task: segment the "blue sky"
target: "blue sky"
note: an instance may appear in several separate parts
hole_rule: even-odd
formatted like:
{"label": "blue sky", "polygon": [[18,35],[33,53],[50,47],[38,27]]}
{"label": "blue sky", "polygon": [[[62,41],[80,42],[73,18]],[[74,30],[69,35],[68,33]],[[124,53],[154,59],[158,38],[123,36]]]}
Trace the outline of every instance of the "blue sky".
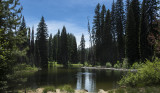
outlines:
{"label": "blue sky", "polygon": [[87,18],[89,15],[90,21],[91,24],[93,19],[94,14],[94,10],[97,4],[99,3],[102,4],[100,5],[105,4],[106,8],[110,10],[113,0],[20,0],[20,2],[23,7],[23,9],[22,14],[24,15],[26,22],[27,26],[31,27],[34,26],[36,33],[36,29],[39,22],[42,16],[44,16],[48,29],[49,35],[51,32],[54,36],[57,33],[58,29],[62,30],[62,28],[65,24],[67,31],[67,32],[72,33],[76,36],[77,40],[77,44],[79,45],[82,33],[85,35],[86,45],[86,47],[89,47],[89,42],[87,28]]}

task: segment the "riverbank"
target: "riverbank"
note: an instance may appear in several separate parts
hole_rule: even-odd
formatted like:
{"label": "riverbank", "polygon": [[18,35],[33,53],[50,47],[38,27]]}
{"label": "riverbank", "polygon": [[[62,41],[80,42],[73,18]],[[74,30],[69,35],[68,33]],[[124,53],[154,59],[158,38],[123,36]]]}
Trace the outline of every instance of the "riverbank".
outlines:
{"label": "riverbank", "polygon": [[90,93],[85,90],[74,90],[74,92],[70,92],[59,90],[61,89],[57,89],[54,91],[50,91],[44,92],[44,88],[39,88],[35,90],[27,90],[29,91],[21,90],[17,92],[20,93]]}
{"label": "riverbank", "polygon": [[153,87],[142,87],[138,88],[124,87],[119,88],[106,91],[102,90],[104,89],[99,89],[99,91],[97,92],[89,92],[86,90],[74,90],[74,92],[70,92],[59,89],[55,89],[54,91],[46,91],[44,92],[44,88],[39,88],[35,90],[21,90],[17,92],[19,93],[159,93],[160,89],[160,87],[156,87],[152,86]]}
{"label": "riverbank", "polygon": [[99,70],[104,69],[105,70],[109,70],[122,71],[126,71],[137,72],[137,69],[130,69],[118,68],[112,68],[100,67],[82,67],[80,68],[87,69],[95,69]]}

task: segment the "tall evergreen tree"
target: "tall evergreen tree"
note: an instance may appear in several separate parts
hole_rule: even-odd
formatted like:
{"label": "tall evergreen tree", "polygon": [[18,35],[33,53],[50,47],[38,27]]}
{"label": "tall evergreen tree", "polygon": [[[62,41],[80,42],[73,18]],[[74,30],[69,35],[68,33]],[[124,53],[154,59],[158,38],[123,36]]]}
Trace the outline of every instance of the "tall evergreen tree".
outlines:
{"label": "tall evergreen tree", "polygon": [[117,39],[116,26],[116,8],[114,0],[113,0],[111,14],[111,31],[113,40],[111,41],[113,41],[112,46],[113,52],[112,50],[113,54],[113,60],[112,64],[115,64],[113,63],[117,61]]}
{"label": "tall evergreen tree", "polygon": [[52,47],[52,52],[53,56],[52,54],[53,61],[57,61],[58,55],[58,48],[59,50],[58,44],[59,40],[58,42],[58,33],[53,37],[52,42],[53,46]]}
{"label": "tall evergreen tree", "polygon": [[41,65],[40,65],[42,69],[48,68],[48,56],[47,41],[48,34],[47,31],[47,26],[45,22],[43,15],[38,26],[37,31],[37,37],[38,47],[40,55],[41,61]]}
{"label": "tall evergreen tree", "polygon": [[[17,36],[18,38],[22,38],[22,41],[21,39],[20,44],[18,41],[17,45],[20,51],[22,51],[23,55],[20,55],[17,57],[17,61],[21,63],[26,62],[27,62],[26,56],[28,49],[29,46],[28,45],[27,31],[27,29],[24,17],[23,16],[19,29],[19,31],[17,31]],[[9,33],[10,35],[13,33]],[[23,51],[24,50],[26,51]]]}
{"label": "tall evergreen tree", "polygon": [[72,34],[68,34],[68,54],[69,62],[73,63],[77,62],[77,45],[75,36]]}
{"label": "tall evergreen tree", "polygon": [[77,51],[77,46],[76,37],[74,35],[73,40],[73,44],[71,57],[72,58],[71,61],[73,63],[77,63],[78,62]]}
{"label": "tall evergreen tree", "polygon": [[124,18],[124,10],[123,5],[124,7],[123,2],[123,0],[117,0],[116,5],[116,28],[117,36],[118,50],[118,60],[121,61],[122,61],[123,57],[124,59],[125,53],[125,49],[124,51],[125,46],[124,39],[124,21],[125,23]]}
{"label": "tall evergreen tree", "polygon": [[111,21],[110,10],[107,10],[107,13],[105,19],[105,24],[103,33],[102,38],[103,36],[102,41],[102,47],[103,45],[102,50],[103,48],[102,55],[103,55],[102,58],[103,56],[102,65],[105,65],[106,62],[112,62],[112,58],[113,60],[112,55],[113,57],[112,50],[112,40],[111,25]]}
{"label": "tall evergreen tree", "polygon": [[140,30],[139,32],[140,18],[140,8],[139,4],[140,6],[139,0],[132,0],[130,5],[132,9],[129,11],[133,11],[133,13],[134,19],[136,23],[134,24],[136,24],[135,31],[133,34],[134,35],[133,39],[134,37],[133,41],[134,45],[133,45],[135,49],[134,54],[134,60],[131,61],[131,63],[136,62],[134,61],[139,61],[140,57],[139,41],[139,36]]}
{"label": "tall evergreen tree", "polygon": [[60,30],[58,30],[57,37],[57,43],[58,41],[57,48],[58,46],[57,53],[57,60],[60,64],[61,60],[60,57],[61,59],[61,39]]}
{"label": "tall evergreen tree", "polygon": [[28,32],[27,41],[28,49],[27,53],[28,61],[27,60],[28,64],[31,64],[31,36],[30,32],[31,32],[30,28],[28,28]]}
{"label": "tall evergreen tree", "polygon": [[48,48],[48,54],[49,52],[48,57],[49,61],[52,61],[53,56],[52,47],[53,47],[52,42],[52,35],[51,33],[49,37]]}
{"label": "tall evergreen tree", "polygon": [[101,26],[99,25],[101,25],[100,21],[101,21],[100,13],[100,9],[101,7],[99,3],[98,3],[95,9],[95,14],[93,22],[93,27],[95,31],[95,36],[96,50],[96,60],[99,61],[100,61],[100,57],[101,51],[100,47],[101,45]]}
{"label": "tall evergreen tree", "polygon": [[83,64],[84,66],[85,58],[85,41],[83,33],[81,39],[80,43],[81,55],[81,64]]}
{"label": "tall evergreen tree", "polygon": [[135,44],[139,43],[135,40],[137,40],[136,36],[137,38],[136,28],[136,24],[135,17],[133,12],[132,7],[130,7],[127,15],[127,19],[126,32],[126,57],[127,57],[130,64],[130,65],[134,64],[132,63],[135,62],[137,58],[137,53],[136,52],[138,47],[139,46],[135,47]]}
{"label": "tall evergreen tree", "polygon": [[[17,32],[17,28],[20,26],[20,22],[21,16],[20,16],[22,8],[20,6],[19,0],[12,0],[12,2],[9,1],[11,0],[0,0],[0,48],[0,67],[0,91],[1,93],[5,93],[5,91],[7,87],[7,74],[8,74],[12,73],[12,69],[17,62],[15,60],[16,56],[21,54],[18,52],[22,52],[17,48],[17,43],[22,43],[16,41],[21,41],[25,40],[23,38],[16,35],[15,36],[15,32]],[[23,55],[22,53],[21,55]]]}
{"label": "tall evergreen tree", "polygon": [[35,56],[35,51],[34,53],[35,49],[34,51],[35,46],[34,39],[34,27],[32,27],[31,42],[31,63],[34,64],[35,64],[35,60],[34,62]]}
{"label": "tall evergreen tree", "polygon": [[155,21],[156,17],[155,17],[157,13],[157,4],[156,0],[143,0],[141,13],[140,26],[140,52],[141,60],[144,61],[146,59],[151,59],[154,54],[154,47],[151,43],[150,45],[150,40],[149,35],[151,34],[155,34],[156,31],[154,29],[153,22]]}
{"label": "tall evergreen tree", "polygon": [[36,67],[41,67],[40,62],[41,64],[41,60],[39,48],[38,44],[39,46],[38,41],[37,37],[36,37],[34,49],[34,53],[35,55],[34,59]]}
{"label": "tall evergreen tree", "polygon": [[61,63],[65,66],[63,67],[68,67],[68,45],[67,34],[65,26],[64,26],[61,33]]}

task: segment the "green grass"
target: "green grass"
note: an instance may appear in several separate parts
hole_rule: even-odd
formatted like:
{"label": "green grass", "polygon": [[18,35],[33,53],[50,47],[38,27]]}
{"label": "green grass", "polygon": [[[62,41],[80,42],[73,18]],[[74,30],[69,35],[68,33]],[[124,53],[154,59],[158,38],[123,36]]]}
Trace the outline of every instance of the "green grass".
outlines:
{"label": "green grass", "polygon": [[69,85],[63,85],[65,86],[61,86],[58,88],[62,91],[66,91],[68,93],[74,93],[76,91]]}
{"label": "green grass", "polygon": [[[51,67],[63,67],[63,65],[61,64],[56,63],[58,62],[48,62],[48,66]],[[83,64],[78,64],[80,63],[76,64],[69,64],[68,63],[69,67],[78,68],[83,67]]]}
{"label": "green grass", "polygon": [[72,67],[76,68],[83,67],[83,64],[71,64]]}
{"label": "green grass", "polygon": [[115,90],[115,93],[125,93],[125,90],[122,88],[118,88],[120,89]]}
{"label": "green grass", "polygon": [[56,63],[58,62],[48,62],[48,66],[51,67],[63,67],[63,65],[61,64]]}
{"label": "green grass", "polygon": [[56,92],[56,88],[53,86],[44,86],[46,87],[42,87],[44,88],[43,93],[47,93],[48,91],[55,92]]}

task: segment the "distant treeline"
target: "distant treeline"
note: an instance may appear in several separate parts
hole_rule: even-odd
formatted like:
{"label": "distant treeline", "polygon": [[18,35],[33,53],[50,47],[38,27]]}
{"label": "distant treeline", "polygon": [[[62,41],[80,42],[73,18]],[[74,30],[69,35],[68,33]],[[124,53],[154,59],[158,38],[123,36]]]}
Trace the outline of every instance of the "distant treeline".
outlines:
{"label": "distant treeline", "polygon": [[111,64],[115,64],[117,61],[122,62],[123,62],[124,58],[128,60],[129,64],[131,65],[135,62],[142,62],[146,60],[147,59],[152,60],[155,56],[159,56],[159,24],[160,22],[158,14],[159,6],[158,7],[159,1],[153,0],[143,0],[142,5],[139,0],[126,0],[125,3],[121,0],[117,0],[115,3],[114,0],[113,1],[111,10],[106,10],[105,5],[103,5],[97,4],[96,8],[95,9],[95,15],[93,21],[93,25],[92,29],[90,29],[90,25],[88,21],[88,31],[90,35],[90,43],[91,47],[89,49],[89,62],[94,65],[98,63],[102,65],[103,65],[107,62],[111,62]]}

